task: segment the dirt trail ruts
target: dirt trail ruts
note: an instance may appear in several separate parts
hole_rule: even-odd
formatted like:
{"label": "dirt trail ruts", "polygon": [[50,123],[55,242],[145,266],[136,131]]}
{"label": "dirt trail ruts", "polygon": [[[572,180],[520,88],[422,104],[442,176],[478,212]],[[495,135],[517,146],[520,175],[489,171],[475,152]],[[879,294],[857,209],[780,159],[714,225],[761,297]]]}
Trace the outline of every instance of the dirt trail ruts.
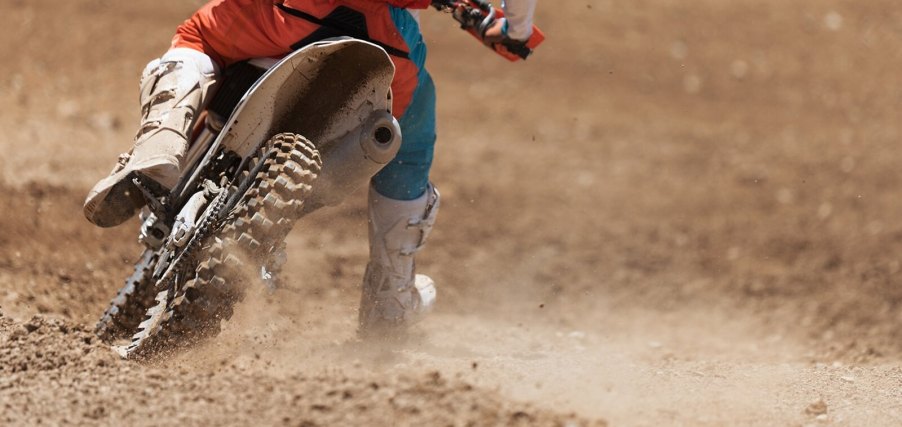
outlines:
{"label": "dirt trail ruts", "polygon": [[[391,377],[412,372],[440,371],[474,384],[501,391],[503,395],[550,408],[608,420],[612,425],[778,425],[826,422],[841,425],[895,425],[902,417],[902,369],[896,363],[848,364],[841,361],[821,362],[794,338],[763,329],[752,312],[687,307],[667,313],[599,304],[595,313],[584,312],[585,323],[560,322],[539,312],[559,307],[531,308],[512,303],[502,308],[504,316],[463,306],[432,316],[421,324],[409,341],[401,345],[388,343],[378,346],[357,341],[353,335],[353,297],[336,294],[319,297],[288,289],[249,298],[219,339],[176,357],[177,363],[200,368],[231,362],[275,375],[290,375],[300,370],[329,371],[340,365],[341,372],[377,373]],[[822,401],[829,409],[822,411],[808,408]],[[288,267],[300,278],[303,272],[295,265]]]}
{"label": "dirt trail ruts", "polygon": [[423,26],[439,96],[439,139],[432,177],[444,196],[438,224],[418,264],[439,283],[439,308],[404,343],[362,344],[354,336],[358,287],[366,260],[364,191],[351,195],[344,206],[310,216],[290,235],[286,287],[271,295],[253,293],[220,338],[150,366],[113,360],[87,333],[137,256],[134,222],[115,230],[92,229],[80,216],[81,199],[94,180],[106,173],[134,135],[138,75],[146,62],[166,49],[172,29],[200,3],[171,0],[140,2],[17,0],[0,4],[0,71],[0,164],[0,305],[5,316],[0,327],[0,424],[210,423],[326,424],[374,421],[384,424],[586,424],[599,417],[620,425],[899,425],[902,421],[902,258],[899,127],[902,57],[898,42],[902,15],[894,0],[749,0],[540,2],[538,17],[549,38],[535,58],[511,65],[478,46],[443,15],[424,13]]}
{"label": "dirt trail ruts", "polygon": [[217,372],[192,370],[176,366],[155,368],[119,360],[87,330],[67,322],[36,317],[24,323],[14,322],[0,313],[0,400],[3,406],[0,422],[8,425],[65,424],[155,425],[178,423],[184,425],[296,425],[302,426],[381,423],[397,425],[452,424],[545,425],[590,425],[573,416],[561,416],[501,398],[498,393],[483,390],[459,381],[443,378],[439,372],[387,378],[370,375],[346,375],[336,371],[325,374],[295,374],[276,377],[230,364],[215,367]]}
{"label": "dirt trail ruts", "polygon": [[[323,227],[317,222],[343,223],[346,230],[361,226],[357,209],[347,209],[301,226],[288,242],[293,256],[286,267],[286,286],[272,294],[252,289],[219,338],[149,365],[119,361],[82,326],[41,318],[17,322],[5,317],[0,345],[6,381],[0,387],[12,415],[6,421],[101,422],[122,419],[139,424],[153,424],[151,414],[173,412],[166,419],[192,423],[231,422],[238,424],[261,418],[267,423],[325,425],[378,419],[407,425],[457,423],[496,424],[587,424],[574,416],[556,415],[548,410],[629,425],[658,425],[662,423],[697,425],[807,423],[822,419],[839,424],[893,425],[902,413],[902,369],[894,363],[849,364],[841,359],[826,363],[796,335],[766,330],[753,312],[693,306],[670,310],[637,309],[606,302],[593,304],[592,310],[553,302],[534,307],[515,297],[489,311],[479,302],[451,297],[441,311],[420,324],[405,343],[363,343],[354,336],[356,292],[342,268],[329,270],[328,265],[354,265],[360,256],[356,237],[323,231],[314,240],[306,230]],[[18,309],[19,317],[38,309],[52,314],[55,306],[71,305],[75,312],[62,316],[89,319],[107,303],[101,295],[73,305],[65,303],[66,289],[85,287],[100,274],[112,292],[121,277],[61,263],[65,261],[46,255],[30,270],[8,269],[5,288],[25,297],[3,303]],[[67,243],[77,233],[61,207],[78,200],[70,190],[33,188],[7,191],[28,200],[49,198],[62,204],[44,203],[41,214],[60,228],[45,236],[24,223],[21,230],[38,239],[19,247],[27,258],[48,253],[54,236]],[[64,405],[43,405],[59,388],[64,389]],[[580,312],[581,322],[559,315],[562,310]],[[304,250],[325,243],[333,248],[326,253]],[[28,288],[11,286],[36,276]],[[828,412],[808,408],[822,400]],[[56,268],[68,271],[66,282],[59,279]]]}

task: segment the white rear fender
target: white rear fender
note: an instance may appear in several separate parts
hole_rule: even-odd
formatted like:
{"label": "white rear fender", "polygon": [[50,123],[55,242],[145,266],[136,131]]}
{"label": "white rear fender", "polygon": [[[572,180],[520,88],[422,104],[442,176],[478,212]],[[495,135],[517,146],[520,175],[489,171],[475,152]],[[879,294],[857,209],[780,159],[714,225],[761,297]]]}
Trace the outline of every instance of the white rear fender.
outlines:
{"label": "white rear fender", "polygon": [[311,140],[321,152],[328,151],[331,145],[370,120],[374,114],[391,111],[390,87],[394,74],[394,66],[385,50],[371,43],[349,38],[337,38],[311,44],[287,56],[270,69],[246,93],[227,122],[216,142],[244,157],[249,155],[267,138],[277,133],[290,132],[301,134]]}

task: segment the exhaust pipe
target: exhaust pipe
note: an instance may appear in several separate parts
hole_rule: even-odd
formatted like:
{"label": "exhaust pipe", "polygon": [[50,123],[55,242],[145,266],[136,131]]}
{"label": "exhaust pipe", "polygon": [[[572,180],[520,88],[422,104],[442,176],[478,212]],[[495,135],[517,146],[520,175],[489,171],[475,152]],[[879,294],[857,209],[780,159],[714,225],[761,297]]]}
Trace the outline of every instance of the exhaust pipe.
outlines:
{"label": "exhaust pipe", "polygon": [[323,206],[334,206],[340,204],[348,194],[367,182],[398,154],[402,140],[400,126],[396,119],[387,111],[379,111],[372,114],[368,121],[344,137],[323,155],[323,164],[322,171],[317,179],[314,190],[310,198],[305,202],[302,214],[306,214]]}

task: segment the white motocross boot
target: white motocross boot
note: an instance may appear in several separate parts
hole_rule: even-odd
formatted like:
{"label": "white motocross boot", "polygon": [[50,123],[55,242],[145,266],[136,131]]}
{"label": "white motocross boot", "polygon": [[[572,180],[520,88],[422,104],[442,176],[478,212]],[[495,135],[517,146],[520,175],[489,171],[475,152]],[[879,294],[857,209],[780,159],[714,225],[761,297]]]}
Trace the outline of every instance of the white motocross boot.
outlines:
{"label": "white motocross boot", "polygon": [[430,183],[425,194],[415,200],[405,201],[391,199],[381,195],[371,186],[369,193],[369,228],[370,258],[363,281],[362,296],[359,313],[359,333],[362,337],[403,332],[404,327],[416,322],[424,314],[432,310],[436,297],[435,283],[427,276],[415,274],[414,255],[423,247],[436,219],[439,207],[439,194]]}
{"label": "white motocross boot", "polygon": [[143,73],[140,85],[140,98],[142,113],[141,124],[130,152],[120,155],[119,161],[109,176],[97,183],[89,193],[84,204],[84,212],[87,219],[98,226],[109,227],[119,225],[135,214],[146,203],[142,193],[132,181],[139,174],[143,182],[151,184],[152,190],[165,194],[175,186],[180,176],[180,164],[184,159],[195,123],[216,80],[216,67],[207,55],[190,49],[178,48],[170,51],[161,58],[148,64]]}

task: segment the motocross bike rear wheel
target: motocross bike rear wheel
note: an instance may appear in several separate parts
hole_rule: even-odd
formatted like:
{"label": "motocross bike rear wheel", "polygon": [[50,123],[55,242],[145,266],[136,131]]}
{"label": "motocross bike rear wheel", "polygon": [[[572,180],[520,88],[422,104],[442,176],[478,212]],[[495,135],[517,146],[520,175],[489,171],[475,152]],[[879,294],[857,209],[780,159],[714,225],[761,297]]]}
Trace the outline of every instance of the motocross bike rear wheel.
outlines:
{"label": "motocross bike rear wheel", "polygon": [[105,311],[95,327],[94,333],[105,342],[112,342],[127,337],[134,332],[140,323],[146,310],[155,304],[156,293],[153,286],[153,268],[159,258],[157,252],[151,249],[145,249],[140,258],[135,264],[133,273],[126,280],[124,285],[118,292],[116,296]]}
{"label": "motocross bike rear wheel", "polygon": [[[205,237],[199,251],[191,256],[186,280],[177,280],[156,294],[155,301],[136,328],[129,344],[113,347],[122,357],[129,358],[150,356],[178,346],[188,345],[219,333],[221,322],[232,317],[234,304],[243,298],[246,287],[256,282],[262,283],[262,275],[272,269],[273,259],[283,256],[284,240],[302,211],[304,201],[311,194],[314,182],[322,167],[322,161],[313,143],[298,134],[282,133],[273,137],[258,149],[233,189],[236,202],[229,203],[229,212],[217,225],[217,230]],[[151,289],[158,289],[160,284],[148,283]]]}

